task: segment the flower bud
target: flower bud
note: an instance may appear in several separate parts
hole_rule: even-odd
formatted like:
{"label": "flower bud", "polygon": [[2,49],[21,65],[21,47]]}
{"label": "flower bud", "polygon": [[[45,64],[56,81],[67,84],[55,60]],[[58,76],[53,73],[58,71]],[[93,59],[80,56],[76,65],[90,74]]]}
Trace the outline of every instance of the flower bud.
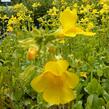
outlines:
{"label": "flower bud", "polygon": [[38,53],[38,47],[30,47],[28,50],[27,55],[27,59],[31,61],[32,60],[33,60],[37,57]]}

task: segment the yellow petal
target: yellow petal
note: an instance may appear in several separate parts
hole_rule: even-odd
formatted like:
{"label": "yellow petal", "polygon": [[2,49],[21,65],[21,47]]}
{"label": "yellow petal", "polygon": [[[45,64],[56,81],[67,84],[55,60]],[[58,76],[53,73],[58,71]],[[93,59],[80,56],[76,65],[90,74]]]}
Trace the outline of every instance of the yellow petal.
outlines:
{"label": "yellow petal", "polygon": [[74,27],[64,32],[64,34],[65,36],[74,37],[78,34],[89,36],[93,36],[97,33],[90,32],[87,32],[83,31],[83,29],[79,27],[74,26],[76,27]]}
{"label": "yellow petal", "polygon": [[61,75],[67,70],[68,66],[68,62],[65,60],[59,60],[57,61],[52,61],[48,62],[45,66],[45,70],[43,71],[47,72],[51,72],[56,75],[58,76]]}
{"label": "yellow petal", "polygon": [[79,77],[74,73],[67,72],[64,74],[65,78],[65,83],[67,87],[68,85],[68,87],[73,89],[78,85],[79,81]]}
{"label": "yellow petal", "polygon": [[64,104],[68,103],[76,98],[76,94],[75,91],[74,91],[71,89],[63,88],[65,89],[61,92],[60,101],[61,103],[59,104]]}
{"label": "yellow petal", "polygon": [[65,36],[74,37],[78,34],[83,34],[85,32],[79,27],[75,27],[77,26],[70,28],[69,30],[65,31]]}
{"label": "yellow petal", "polygon": [[50,72],[45,72],[40,75],[36,77],[31,81],[31,85],[34,90],[38,92],[44,92],[46,88],[47,90],[49,87],[53,88],[54,87],[58,87],[63,86],[63,79],[65,79],[60,76],[57,76]]}
{"label": "yellow petal", "polygon": [[73,37],[75,37],[77,34],[73,32],[68,32],[70,33],[65,33],[64,36]]}
{"label": "yellow petal", "polygon": [[62,27],[65,31],[70,29],[71,27],[72,29],[72,25],[73,27],[76,23],[77,21],[77,11],[75,9],[71,11],[70,8],[66,8],[60,15],[60,21],[62,25]]}
{"label": "yellow petal", "polygon": [[61,104],[65,104],[75,99],[75,94],[71,89],[64,87],[59,87],[55,88],[57,87],[53,88],[55,87],[50,88],[52,87],[48,88],[48,89],[44,91],[43,96],[44,100],[50,104],[52,105],[56,104],[57,105]]}
{"label": "yellow petal", "polygon": [[31,82],[31,86],[35,91],[39,92],[43,92],[46,88],[48,84],[47,85],[48,82],[46,78],[45,79],[43,74],[40,75],[34,78]]}
{"label": "yellow petal", "polygon": [[83,32],[83,35],[89,36],[93,36],[97,33],[89,32]]}

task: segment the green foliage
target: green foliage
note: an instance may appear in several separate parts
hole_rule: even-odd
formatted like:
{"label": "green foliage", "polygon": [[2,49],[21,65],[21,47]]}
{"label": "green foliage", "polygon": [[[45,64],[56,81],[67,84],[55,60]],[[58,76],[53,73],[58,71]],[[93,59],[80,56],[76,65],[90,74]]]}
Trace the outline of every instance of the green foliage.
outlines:
{"label": "green foliage", "polygon": [[[89,8],[91,7],[91,9],[87,10],[87,0],[82,0],[77,2],[77,0],[66,0],[66,2],[58,1],[53,5],[51,0],[29,0],[17,1],[17,2],[13,0],[13,4],[22,2],[24,4],[20,4],[10,7],[9,8],[10,15],[4,12],[4,7],[0,7],[0,19],[1,23],[0,28],[0,32],[2,32],[0,36],[0,103],[1,109],[25,109],[23,108],[30,109],[57,109],[58,107],[61,109],[109,109],[109,23],[109,19],[108,7],[103,8],[103,4],[98,3],[98,1],[93,0],[88,2]],[[76,99],[72,102],[64,105],[56,106],[50,106],[43,100],[42,95],[36,92],[31,88],[30,83],[32,79],[43,71],[43,67],[45,63],[51,60],[62,59],[68,60],[69,64],[70,64],[68,69],[70,72],[74,72],[78,74],[80,78],[80,82],[76,88],[77,94]],[[78,10],[78,25],[81,24],[83,25],[83,28],[87,28],[88,22],[93,22],[95,27],[90,30],[96,31],[96,35],[91,37],[86,37],[83,35],[78,35],[75,37],[65,37],[64,40],[55,36],[54,32],[59,28],[60,23],[58,19],[61,10],[65,9],[69,5],[71,8],[76,7]],[[31,43],[39,47],[37,59],[30,61],[27,58],[27,53]],[[40,28],[36,29],[34,22],[34,20],[40,21]],[[12,27],[13,31],[7,31],[7,27]],[[86,73],[86,77],[80,75],[82,71]],[[99,13],[92,14],[93,10]],[[32,7],[34,3],[36,3],[36,7]],[[41,5],[37,5],[40,1]],[[14,17],[15,21],[11,18]],[[54,6],[55,8],[51,7]]]}
{"label": "green foliage", "polygon": [[102,105],[104,105],[104,101],[101,97],[100,99],[96,94],[92,95],[89,95],[87,99],[86,108],[84,109],[93,109],[91,108],[96,109],[101,109],[105,106]]}
{"label": "green foliage", "polygon": [[103,93],[103,89],[99,83],[96,79],[92,79],[94,80],[91,80],[91,83],[90,81],[85,89],[87,93],[88,91],[88,94],[97,94],[98,96]]}

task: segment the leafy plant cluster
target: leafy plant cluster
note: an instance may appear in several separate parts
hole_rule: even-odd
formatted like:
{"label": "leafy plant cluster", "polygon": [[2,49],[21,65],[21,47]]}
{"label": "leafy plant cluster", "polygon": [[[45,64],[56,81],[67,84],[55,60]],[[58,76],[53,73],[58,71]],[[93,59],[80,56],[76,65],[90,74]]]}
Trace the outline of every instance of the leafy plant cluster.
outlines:
{"label": "leafy plant cluster", "polygon": [[[78,1],[74,0],[72,2],[72,6],[70,0],[66,1],[62,0],[56,1],[54,0],[53,4],[47,10],[43,16],[41,12],[43,11],[41,7],[44,3],[44,1],[37,2],[36,4],[32,5],[28,8],[22,4],[18,4],[10,8],[11,16],[6,15],[0,13],[0,20],[2,24],[0,27],[0,32],[2,32],[0,43],[0,105],[1,109],[59,109],[109,109],[109,42],[109,9],[107,6],[108,2],[101,2],[93,0],[91,2],[87,0],[82,0]],[[77,93],[77,97],[74,101],[64,105],[56,106],[50,106],[43,100],[41,95],[37,93],[31,88],[30,83],[33,78],[42,72],[44,64],[51,60],[55,60],[57,59],[64,59],[68,61],[70,65],[68,70],[75,73],[80,77],[80,81],[76,89]],[[96,35],[91,37],[86,37],[83,35],[78,35],[74,37],[57,38],[53,33],[57,29],[60,24],[58,20],[60,11],[64,10],[67,6],[78,9],[78,25],[82,24],[84,29],[87,27],[97,33]],[[25,41],[25,39],[30,39],[34,40],[36,45],[39,49],[38,50],[36,59],[31,61],[27,59],[27,54],[29,47],[29,41]],[[39,24],[38,30],[33,22],[36,17]],[[86,76],[80,75],[82,71]],[[21,41],[28,42],[22,44]],[[94,25],[88,26],[90,23]],[[38,11],[40,13],[34,13]]]}

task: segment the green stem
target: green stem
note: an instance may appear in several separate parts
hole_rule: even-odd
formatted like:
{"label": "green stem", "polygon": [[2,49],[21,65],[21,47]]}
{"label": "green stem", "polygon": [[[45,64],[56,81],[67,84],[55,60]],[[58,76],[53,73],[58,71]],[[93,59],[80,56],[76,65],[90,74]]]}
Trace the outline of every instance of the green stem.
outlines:
{"label": "green stem", "polygon": [[100,82],[100,75],[99,77],[99,84]]}
{"label": "green stem", "polygon": [[93,72],[91,72],[91,81],[93,78]]}
{"label": "green stem", "polygon": [[65,109],[65,107],[66,106],[62,105],[62,109]]}
{"label": "green stem", "polygon": [[68,109],[70,109],[70,104],[71,106],[70,102],[68,105]]}
{"label": "green stem", "polygon": [[58,105],[58,109],[61,109],[61,107],[62,106]]}

